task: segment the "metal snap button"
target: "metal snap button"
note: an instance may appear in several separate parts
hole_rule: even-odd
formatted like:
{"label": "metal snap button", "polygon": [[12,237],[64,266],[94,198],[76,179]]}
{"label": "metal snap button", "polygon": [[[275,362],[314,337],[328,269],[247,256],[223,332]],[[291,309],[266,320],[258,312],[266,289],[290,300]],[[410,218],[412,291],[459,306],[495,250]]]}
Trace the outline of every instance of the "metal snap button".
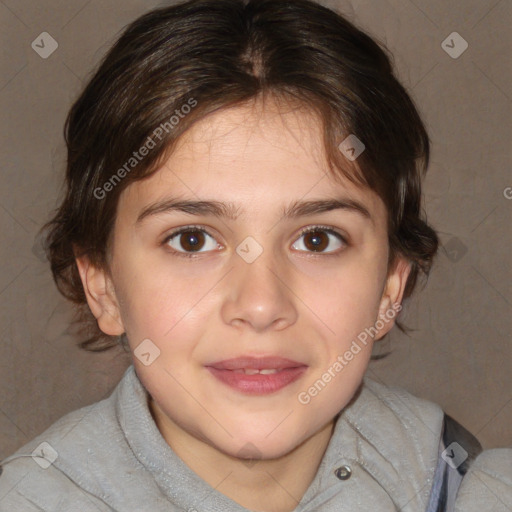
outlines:
{"label": "metal snap button", "polygon": [[352,471],[349,465],[343,465],[334,471],[335,475],[338,479],[343,481],[347,480],[351,477]]}

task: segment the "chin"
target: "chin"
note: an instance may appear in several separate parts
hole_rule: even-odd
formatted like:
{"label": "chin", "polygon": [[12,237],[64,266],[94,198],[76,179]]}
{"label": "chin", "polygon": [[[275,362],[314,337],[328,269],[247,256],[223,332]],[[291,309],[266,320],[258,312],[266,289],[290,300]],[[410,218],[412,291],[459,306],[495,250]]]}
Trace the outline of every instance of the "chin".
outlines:
{"label": "chin", "polygon": [[257,440],[252,441],[248,438],[245,443],[241,442],[241,447],[235,446],[231,446],[227,454],[239,460],[243,463],[246,462],[249,464],[262,460],[273,460],[281,458],[285,456],[296,448],[299,443],[290,443],[289,439],[284,443],[268,444],[263,444]]}
{"label": "chin", "polygon": [[250,461],[279,459],[291,452],[301,444],[308,436],[292,432],[288,429],[283,429],[280,433],[274,432],[269,434],[272,430],[255,431],[253,432],[249,429],[237,434],[233,432],[235,438],[227,440],[224,438],[223,443],[219,444],[213,443],[214,447],[230,456],[238,459]]}

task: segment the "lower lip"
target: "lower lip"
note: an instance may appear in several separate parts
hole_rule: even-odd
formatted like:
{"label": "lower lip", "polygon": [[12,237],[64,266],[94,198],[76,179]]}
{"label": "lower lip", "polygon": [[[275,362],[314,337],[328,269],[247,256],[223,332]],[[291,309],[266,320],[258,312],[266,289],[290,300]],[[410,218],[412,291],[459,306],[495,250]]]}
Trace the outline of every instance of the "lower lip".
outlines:
{"label": "lower lip", "polygon": [[260,374],[248,375],[244,373],[208,367],[207,368],[213,376],[225,384],[236,390],[246,394],[263,395],[270,394],[278,391],[300,378],[307,369],[306,365],[301,367],[287,368],[273,374]]}

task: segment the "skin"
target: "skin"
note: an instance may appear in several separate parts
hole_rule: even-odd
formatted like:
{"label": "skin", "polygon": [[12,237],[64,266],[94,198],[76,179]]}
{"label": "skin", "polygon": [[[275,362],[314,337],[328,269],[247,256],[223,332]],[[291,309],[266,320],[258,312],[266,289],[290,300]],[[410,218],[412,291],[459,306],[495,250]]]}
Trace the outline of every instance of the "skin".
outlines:
{"label": "skin", "polygon": [[[275,101],[257,101],[209,115],[186,132],[164,165],[148,179],[128,185],[120,197],[114,230],[108,271],[93,267],[85,256],[77,260],[88,303],[103,332],[112,336],[126,333],[132,352],[146,338],[157,346],[161,354],[147,367],[133,356],[136,372],[151,396],[150,408],[161,434],[181,459],[205,481],[243,506],[253,510],[277,512],[293,510],[313,480],[332,433],[335,415],[351,400],[360,385],[371,355],[372,341],[307,405],[299,403],[297,394],[306,390],[348,349],[356,336],[401,300],[411,265],[401,258],[388,274],[388,245],[385,204],[373,191],[358,187],[344,179],[334,181],[329,175],[318,119],[301,108],[286,109]],[[206,363],[242,356],[280,355],[309,366],[301,378],[272,395],[248,396],[215,379],[204,367]],[[170,211],[148,216],[137,224],[137,218],[146,207],[172,196],[190,200],[211,200],[237,203],[237,219]],[[296,201],[340,198],[349,198],[365,206],[372,219],[352,210],[340,209],[289,219],[283,218],[282,209]],[[184,257],[187,241],[179,235],[164,243],[175,229],[199,224],[210,234],[192,258]],[[330,227],[346,238],[347,244],[323,231],[318,234],[325,244],[316,253],[310,235],[300,235],[303,229],[319,225]],[[248,264],[235,250],[250,235],[264,250],[254,262]],[[261,460],[249,466],[238,454],[248,442],[256,447],[252,456]],[[391,328],[394,322],[389,320],[374,339],[381,339]]]}

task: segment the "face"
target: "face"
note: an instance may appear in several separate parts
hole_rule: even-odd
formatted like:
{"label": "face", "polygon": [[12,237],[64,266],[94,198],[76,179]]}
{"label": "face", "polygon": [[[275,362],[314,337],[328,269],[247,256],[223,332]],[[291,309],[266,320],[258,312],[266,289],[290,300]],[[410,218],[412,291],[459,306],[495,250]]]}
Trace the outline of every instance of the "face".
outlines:
{"label": "face", "polygon": [[[109,277],[80,261],[79,265],[89,302],[102,330],[110,334],[127,333],[137,374],[152,397],[152,409],[160,426],[195,438],[224,453],[235,456],[250,442],[262,458],[283,456],[325,427],[351,399],[362,380],[372,350],[371,336],[348,361],[344,356],[360,335],[401,299],[408,271],[405,263],[387,274],[388,249],[385,205],[374,192],[328,176],[319,122],[303,110],[283,111],[274,104],[253,103],[212,114],[187,131],[166,163],[148,179],[129,185],[121,195],[114,229]],[[392,327],[392,320],[377,323],[377,339]],[[342,371],[334,362],[344,360]]]}

